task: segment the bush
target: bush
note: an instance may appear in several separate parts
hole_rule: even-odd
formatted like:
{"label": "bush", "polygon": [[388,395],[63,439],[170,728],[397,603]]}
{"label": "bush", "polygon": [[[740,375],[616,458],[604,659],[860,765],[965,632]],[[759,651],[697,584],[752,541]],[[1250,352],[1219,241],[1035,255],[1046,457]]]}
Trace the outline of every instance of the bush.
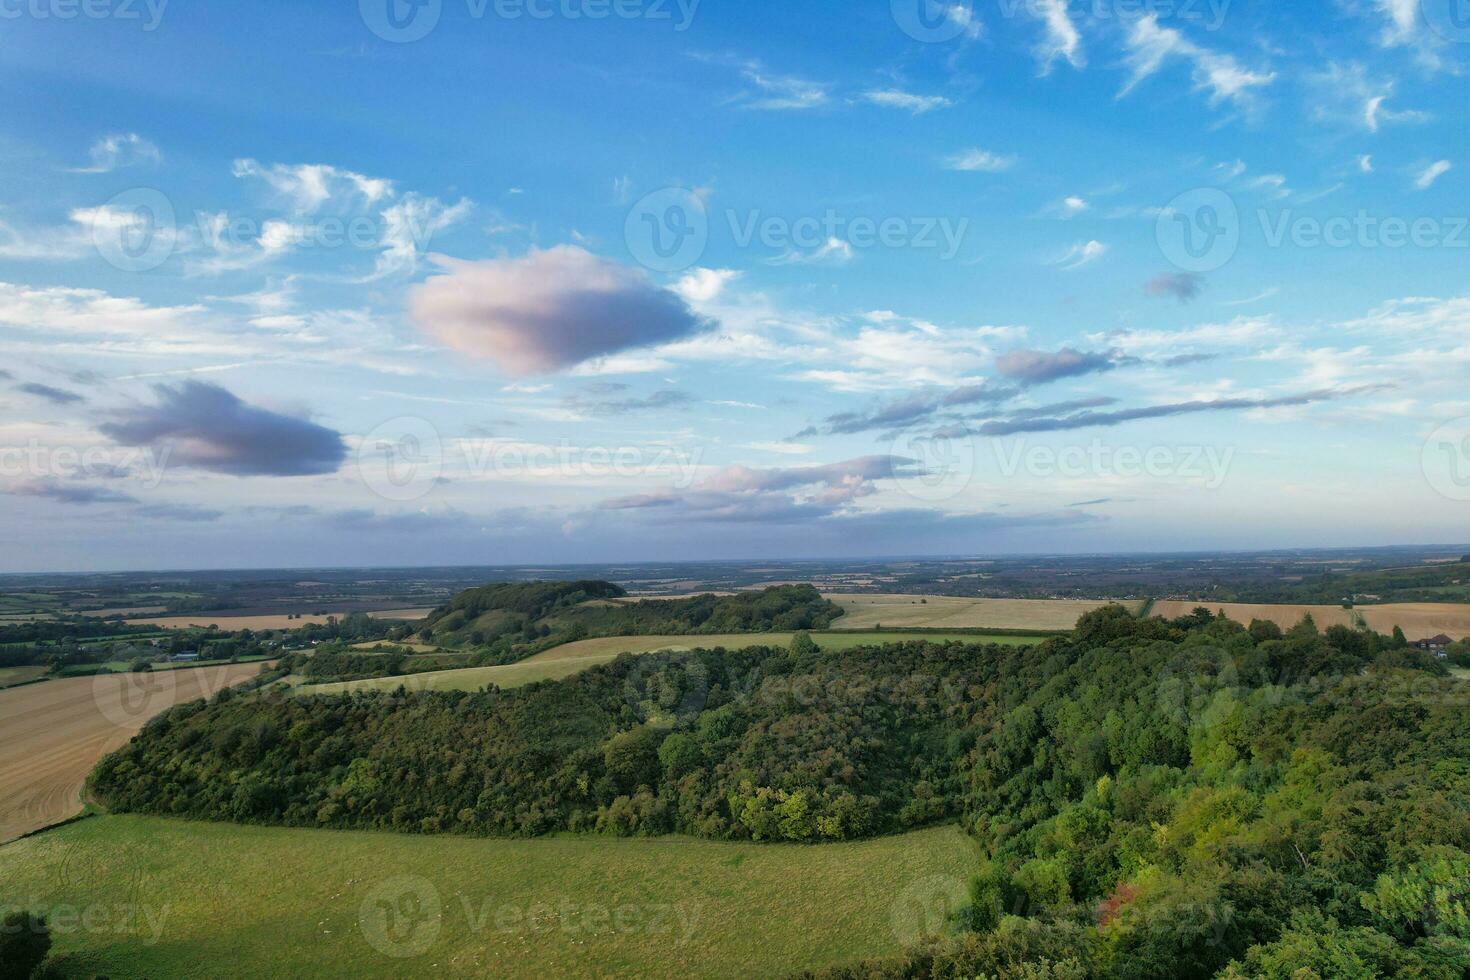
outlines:
{"label": "bush", "polygon": [[7,913],[0,923],[0,980],[28,980],[44,961],[50,949],[52,941],[45,915],[23,911]]}

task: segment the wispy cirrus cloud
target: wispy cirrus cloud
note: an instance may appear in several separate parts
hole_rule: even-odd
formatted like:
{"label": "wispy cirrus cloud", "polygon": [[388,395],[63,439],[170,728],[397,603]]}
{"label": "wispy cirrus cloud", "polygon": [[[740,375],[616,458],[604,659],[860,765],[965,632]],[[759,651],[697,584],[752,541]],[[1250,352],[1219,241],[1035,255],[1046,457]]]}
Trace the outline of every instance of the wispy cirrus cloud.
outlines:
{"label": "wispy cirrus cloud", "polygon": [[1128,422],[1203,413],[1239,411],[1304,406],[1392,389],[1395,385],[1377,384],[1335,389],[1325,389],[1286,395],[1260,398],[1225,398],[1172,403],[1112,411],[1084,411],[1053,416],[1016,416],[988,421],[975,428],[976,433],[988,436],[1001,436],[1024,433],[1066,431],[1088,428],[1117,426]]}
{"label": "wispy cirrus cloud", "polygon": [[922,468],[915,460],[885,455],[861,457],[831,464],[766,469],[735,465],[715,472],[687,490],[672,489],[608,499],[599,504],[602,510],[618,511],[658,510],[660,520],[727,523],[731,522],[790,523],[825,517],[840,512],[858,499],[877,492],[877,481],[922,474]]}
{"label": "wispy cirrus cloud", "polygon": [[1228,101],[1243,109],[1254,108],[1257,91],[1275,82],[1275,72],[1250,71],[1232,56],[1207,49],[1190,40],[1178,29],[1161,26],[1157,13],[1151,13],[1133,22],[1126,38],[1127,55],[1126,62],[1132,75],[1120,93],[1120,97],[1127,95],[1146,79],[1157,73],[1171,60],[1182,60],[1191,64],[1192,80],[1196,90],[1208,93],[1210,105],[1216,105]]}
{"label": "wispy cirrus cloud", "polygon": [[861,97],[865,102],[882,107],[900,109],[916,115],[922,115],[937,109],[951,107],[954,103],[947,97],[935,95],[922,95],[898,89],[881,89],[865,91]]}
{"label": "wispy cirrus cloud", "polygon": [[1104,256],[1108,250],[1108,245],[1095,239],[1083,242],[1078,242],[1073,245],[1064,253],[1049,263],[1058,267],[1065,271],[1072,271],[1091,264]]}
{"label": "wispy cirrus cloud", "polygon": [[977,172],[996,173],[1011,169],[1019,162],[1016,156],[997,153],[979,148],[972,148],[955,153],[943,159],[943,164],[946,169],[963,172]]}
{"label": "wispy cirrus cloud", "polygon": [[93,143],[89,150],[90,164],[85,167],[75,168],[70,172],[86,174],[104,174],[126,167],[159,164],[163,155],[155,144],[136,133],[115,133],[102,136]]}
{"label": "wispy cirrus cloud", "polygon": [[260,180],[292,210],[302,213],[314,213],[330,202],[341,202],[375,204],[394,195],[393,181],[368,176],[327,164],[263,164],[249,157],[234,161],[233,172],[236,177]]}
{"label": "wispy cirrus cloud", "polygon": [[1433,186],[1441,177],[1454,168],[1449,160],[1440,160],[1424,168],[1416,177],[1414,185],[1417,190],[1426,190]]}
{"label": "wispy cirrus cloud", "polygon": [[1037,0],[1024,6],[1045,25],[1046,38],[1037,48],[1037,57],[1041,64],[1043,74],[1049,73],[1059,59],[1076,68],[1086,67],[1086,59],[1082,49],[1081,33],[1069,14],[1067,0]]}

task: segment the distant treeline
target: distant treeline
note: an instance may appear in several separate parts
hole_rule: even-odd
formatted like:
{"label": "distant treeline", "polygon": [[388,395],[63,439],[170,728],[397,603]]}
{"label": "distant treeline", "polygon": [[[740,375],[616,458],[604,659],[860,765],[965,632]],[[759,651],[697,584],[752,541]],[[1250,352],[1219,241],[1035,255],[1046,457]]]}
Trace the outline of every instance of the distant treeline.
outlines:
{"label": "distant treeline", "polygon": [[418,627],[419,638],[436,645],[485,651],[478,663],[507,663],[559,644],[583,638],[625,635],[690,634],[783,631],[826,628],[843,612],[809,585],[782,586],[724,596],[708,594],[678,599],[628,601],[622,587],[603,581],[500,583],[466,591],[432,613]]}

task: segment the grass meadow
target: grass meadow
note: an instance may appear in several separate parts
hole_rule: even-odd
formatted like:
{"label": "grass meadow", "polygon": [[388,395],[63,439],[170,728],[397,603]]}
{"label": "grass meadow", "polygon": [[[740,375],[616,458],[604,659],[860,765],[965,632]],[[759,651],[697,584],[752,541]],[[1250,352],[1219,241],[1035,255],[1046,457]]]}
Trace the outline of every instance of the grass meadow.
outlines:
{"label": "grass meadow", "polygon": [[978,861],[974,844],[951,826],[870,841],[810,846],[699,841],[685,838],[625,839],[578,837],[507,840],[241,826],[102,814],[0,848],[0,879],[6,883],[5,901],[49,911],[67,975],[168,979],[216,975],[224,963],[233,976],[280,976],[285,961],[292,977],[508,976],[780,976],[797,969],[896,951],[936,924],[934,910],[955,901]]}

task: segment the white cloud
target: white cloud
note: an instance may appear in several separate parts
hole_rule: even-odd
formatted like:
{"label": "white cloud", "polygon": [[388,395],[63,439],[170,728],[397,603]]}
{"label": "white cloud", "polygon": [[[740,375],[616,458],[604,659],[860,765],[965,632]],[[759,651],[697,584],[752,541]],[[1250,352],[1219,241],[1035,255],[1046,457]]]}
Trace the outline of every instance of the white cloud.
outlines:
{"label": "white cloud", "polygon": [[807,444],[788,442],[753,442],[744,444],[743,448],[783,455],[808,455],[814,451],[814,447]]}
{"label": "white cloud", "polygon": [[1275,79],[1275,74],[1254,72],[1243,67],[1234,57],[1204,48],[1187,39],[1179,30],[1160,26],[1157,14],[1150,14],[1134,22],[1126,42],[1129,51],[1127,62],[1133,75],[1119,94],[1125,96],[1144,80],[1158,72],[1170,58],[1179,57],[1192,62],[1192,79],[1196,91],[1208,91],[1210,105],[1216,105],[1228,100],[1242,108],[1252,108],[1255,90],[1271,84]]}
{"label": "white cloud", "polygon": [[1270,317],[1242,317],[1226,323],[1203,324],[1189,329],[1173,331],[1155,330],[1131,330],[1090,335],[1087,339],[1094,344],[1105,344],[1130,353],[1142,351],[1164,351],[1203,347],[1253,347],[1279,335],[1279,329]]}
{"label": "white cloud", "polygon": [[234,175],[241,178],[252,177],[263,181],[295,210],[304,213],[314,213],[330,201],[354,199],[370,206],[393,196],[393,184],[389,180],[371,177],[325,164],[307,164],[295,165],[277,164],[265,166],[254,159],[236,159],[233,168]]}
{"label": "white cloud", "polygon": [[462,199],[453,205],[447,205],[435,198],[409,193],[380,213],[384,224],[380,252],[371,278],[375,279],[398,273],[412,272],[416,269],[420,258],[428,249],[434,235],[462,219],[473,208],[469,199]]}
{"label": "white cloud", "polygon": [[1308,80],[1313,94],[1312,116],[1319,121],[1345,125],[1375,133],[1387,125],[1422,123],[1433,118],[1427,113],[1415,110],[1395,110],[1388,104],[1395,94],[1396,84],[1392,79],[1385,78],[1380,71],[1371,72],[1361,63],[1338,64],[1333,62],[1325,71],[1309,76]]}
{"label": "white cloud", "polygon": [[1108,245],[1096,240],[1075,243],[1070,249],[1059,258],[1050,263],[1058,266],[1066,271],[1072,271],[1083,267],[1101,258],[1108,251]]}
{"label": "white cloud", "polygon": [[777,74],[769,71],[759,61],[695,55],[700,60],[738,68],[743,78],[753,86],[752,90],[742,93],[731,101],[742,108],[775,111],[796,111],[817,108],[828,104],[830,100],[829,85],[796,76]]}
{"label": "white cloud", "polygon": [[38,287],[0,282],[0,324],[41,332],[99,336],[115,335],[183,339],[196,334],[195,317],[205,309],[198,305],[163,307],[149,306],[137,298],[113,296],[101,290],[63,287]]}
{"label": "white cloud", "polygon": [[946,169],[968,172],[998,172],[1010,169],[1017,163],[1017,157],[998,154],[984,149],[973,148],[947,157],[943,162]]}
{"label": "white cloud", "polygon": [[951,107],[954,103],[946,97],[934,95],[921,95],[895,89],[871,90],[863,93],[862,98],[869,103],[880,106],[905,110],[917,115],[923,114],[939,108]]}
{"label": "white cloud", "polygon": [[695,268],[681,278],[672,288],[690,304],[706,303],[715,299],[721,294],[728,283],[739,277],[740,273],[735,270],[723,269]]}
{"label": "white cloud", "polygon": [[852,246],[844,240],[830,236],[821,246],[806,252],[789,249],[781,255],[769,260],[772,265],[841,265],[849,262],[856,256]]}
{"label": "white cloud", "polygon": [[89,166],[71,170],[76,173],[102,174],[125,167],[151,164],[155,165],[162,161],[162,154],[155,144],[135,133],[105,135],[94,142],[89,151],[91,162]]}
{"label": "white cloud", "polygon": [[1066,0],[1036,0],[1035,3],[1024,5],[1045,25],[1047,38],[1039,47],[1037,53],[1042,63],[1043,73],[1049,72],[1058,58],[1064,59],[1075,68],[1084,67],[1086,62],[1081,49],[1081,35],[1068,13]]}
{"label": "white cloud", "polygon": [[1091,204],[1081,196],[1071,195],[1044,208],[1041,213],[1044,216],[1064,219],[1070,219],[1086,213],[1091,210]]}
{"label": "white cloud", "polygon": [[1453,165],[1447,160],[1440,160],[1430,165],[1419,174],[1415,181],[1415,187],[1419,190],[1426,190],[1433,186],[1440,177],[1451,170]]}

